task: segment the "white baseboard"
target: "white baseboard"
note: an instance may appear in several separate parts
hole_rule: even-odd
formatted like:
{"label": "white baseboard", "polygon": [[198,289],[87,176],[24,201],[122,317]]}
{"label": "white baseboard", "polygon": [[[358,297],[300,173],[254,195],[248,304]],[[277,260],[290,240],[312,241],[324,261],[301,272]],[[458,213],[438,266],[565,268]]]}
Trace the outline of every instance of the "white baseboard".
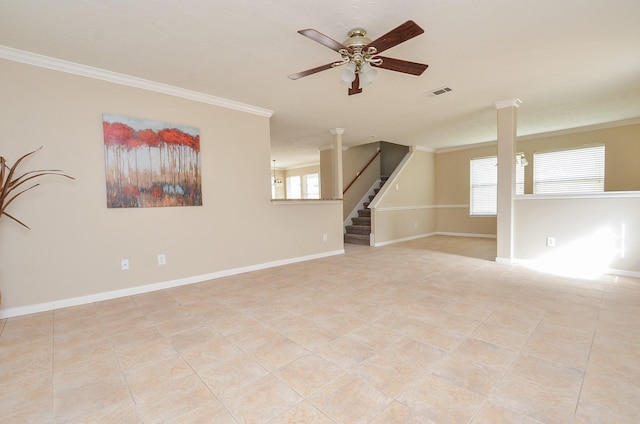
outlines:
{"label": "white baseboard", "polygon": [[640,272],[624,270],[616,269],[607,269],[607,274],[619,276],[630,277],[636,278],[640,279]]}
{"label": "white baseboard", "polygon": [[496,257],[495,260],[495,262],[499,264],[510,265],[517,263],[518,263],[516,260],[508,258],[504,258]]}
{"label": "white baseboard", "polygon": [[145,293],[175,287],[206,281],[253,271],[276,267],[295,263],[337,255],[346,253],[343,249],[333,251],[293,258],[226,270],[173,280],[100,293],[19,307],[0,309],[0,319],[8,318],[86,304]]}
{"label": "white baseboard", "polygon": [[485,238],[489,238],[496,239],[497,237],[496,235],[488,234],[463,233],[452,232],[437,232],[434,234],[439,235],[451,236],[460,237]]}
{"label": "white baseboard", "polygon": [[[519,265],[533,269],[536,269],[535,261],[515,258],[511,259],[505,258],[496,258],[496,263],[507,264],[512,264]],[[608,268],[602,271],[602,274],[636,278],[640,279],[640,272],[612,268]]]}
{"label": "white baseboard", "polygon": [[372,246],[379,247],[392,244],[408,241],[431,236],[440,235],[460,237],[488,238],[496,239],[496,235],[484,234],[463,233],[443,232],[433,232],[429,233],[421,234],[409,237],[376,243],[372,244]]}
{"label": "white baseboard", "polygon": [[426,234],[421,234],[404,238],[381,242],[376,242],[372,245],[375,247],[379,247],[392,244],[409,241],[422,238],[429,237],[437,234],[435,233],[428,233]]}

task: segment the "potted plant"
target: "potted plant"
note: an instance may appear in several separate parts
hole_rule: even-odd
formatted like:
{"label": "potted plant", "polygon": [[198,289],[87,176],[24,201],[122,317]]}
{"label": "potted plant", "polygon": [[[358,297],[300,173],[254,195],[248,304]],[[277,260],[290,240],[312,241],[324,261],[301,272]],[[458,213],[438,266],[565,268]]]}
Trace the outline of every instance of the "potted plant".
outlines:
{"label": "potted plant", "polygon": [[26,154],[18,159],[13,166],[9,165],[4,157],[0,156],[0,218],[6,216],[28,229],[30,229],[27,225],[6,211],[7,207],[19,197],[26,192],[40,185],[36,183],[25,188],[25,184],[37,178],[47,175],[56,175],[71,179],[75,178],[65,174],[60,170],[39,170],[29,171],[17,176],[16,175],[17,168],[23,160],[40,150],[42,147]]}

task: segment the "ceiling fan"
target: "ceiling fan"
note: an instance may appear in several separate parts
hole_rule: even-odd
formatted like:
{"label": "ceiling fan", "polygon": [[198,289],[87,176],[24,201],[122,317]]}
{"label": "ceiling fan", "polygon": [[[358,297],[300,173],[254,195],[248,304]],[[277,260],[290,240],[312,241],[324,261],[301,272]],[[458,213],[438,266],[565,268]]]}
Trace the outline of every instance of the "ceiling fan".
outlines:
{"label": "ceiling fan", "polygon": [[419,76],[427,69],[428,65],[378,55],[384,51],[421,34],[425,31],[413,21],[410,20],[373,41],[366,37],[366,31],[360,27],[349,31],[347,40],[342,43],[338,42],[314,29],[306,29],[297,32],[341,54],[341,60],[293,74],[288,76],[291,80],[295,80],[318,72],[345,65],[342,75],[342,82],[349,87],[348,94],[352,95],[362,92],[361,86],[369,85],[375,77],[378,68]]}

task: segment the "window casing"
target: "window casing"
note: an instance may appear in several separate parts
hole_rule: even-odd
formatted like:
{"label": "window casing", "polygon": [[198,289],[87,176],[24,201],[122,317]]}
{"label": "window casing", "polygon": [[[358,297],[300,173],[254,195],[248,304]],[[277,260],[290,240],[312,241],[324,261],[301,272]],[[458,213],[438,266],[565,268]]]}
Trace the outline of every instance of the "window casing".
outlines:
{"label": "window casing", "polygon": [[534,153],[533,159],[534,165],[533,190],[535,194],[564,194],[598,192],[604,192],[605,164],[605,145],[598,145],[576,148]]}

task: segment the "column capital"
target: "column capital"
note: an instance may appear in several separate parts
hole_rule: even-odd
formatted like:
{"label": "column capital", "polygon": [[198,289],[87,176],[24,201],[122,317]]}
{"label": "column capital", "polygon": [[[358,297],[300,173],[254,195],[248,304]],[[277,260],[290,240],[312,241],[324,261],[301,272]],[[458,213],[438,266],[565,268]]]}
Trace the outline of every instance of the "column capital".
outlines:
{"label": "column capital", "polygon": [[329,132],[333,135],[342,135],[345,131],[345,129],[343,128],[334,128],[329,130]]}
{"label": "column capital", "polygon": [[509,107],[518,107],[524,102],[518,98],[510,98],[512,99],[507,99],[499,101],[494,103],[496,109],[501,109]]}

